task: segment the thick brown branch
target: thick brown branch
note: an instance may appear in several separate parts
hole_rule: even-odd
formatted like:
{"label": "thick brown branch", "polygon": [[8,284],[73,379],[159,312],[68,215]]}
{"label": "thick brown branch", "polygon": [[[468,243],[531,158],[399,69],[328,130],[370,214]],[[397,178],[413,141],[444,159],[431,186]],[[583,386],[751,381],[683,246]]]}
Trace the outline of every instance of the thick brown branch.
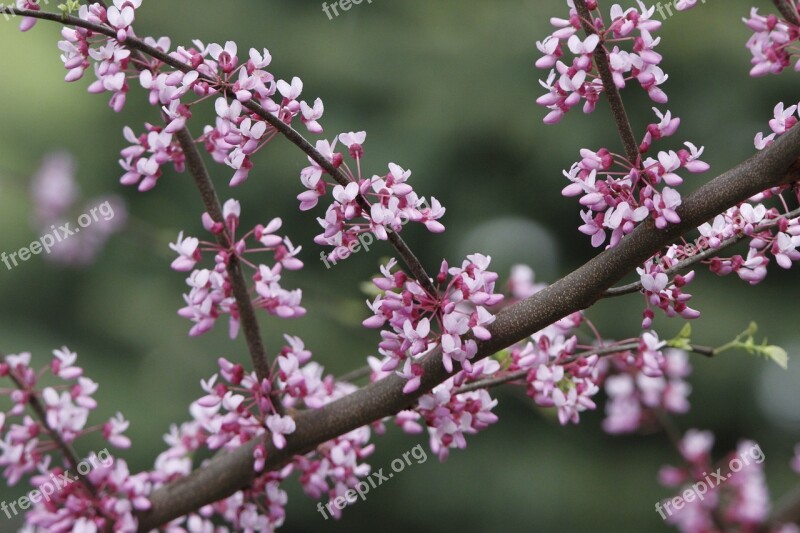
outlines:
{"label": "thick brown branch", "polygon": [[[659,231],[649,219],[613,248],[605,251],[580,268],[539,293],[499,313],[490,328],[492,339],[480,343],[476,360],[490,355],[521,340],[572,312],[587,308],[599,299],[607,289],[670,242],[720,213],[759,192],[782,183],[791,164],[800,154],[800,128],[794,128],[765,150],[715,179],[687,198],[678,211],[682,222]],[[416,399],[449,377],[442,364],[441,354],[432,354],[421,362],[425,373],[419,390],[408,396],[401,391],[406,381],[394,374],[320,409],[300,412],[296,418],[297,428],[284,449],[278,450],[267,441],[266,469],[274,469],[290,461],[293,456],[310,451],[323,442],[364,425],[391,415],[413,404]],[[257,442],[253,441],[234,452],[218,456],[186,478],[155,491],[151,496],[152,507],[148,512],[139,514],[139,531],[147,531],[225,497],[250,484],[256,474],[253,469],[253,449]],[[605,50],[599,50],[594,57],[607,91],[627,156],[634,165],[638,160],[638,151],[619,94],[611,80]],[[79,19],[50,13],[32,12],[5,7],[0,12],[24,15],[92,29],[98,33],[114,37],[114,30],[93,25]],[[296,132],[274,124],[265,115],[266,119],[324,168],[338,181],[341,177],[326,167],[327,161]],[[135,39],[129,39],[125,46],[142,51],[184,72],[188,67]],[[587,32],[594,32],[585,0],[575,0]]]}
{"label": "thick brown branch", "polygon": [[[685,199],[679,211],[681,222],[659,231],[650,218],[614,247],[603,252],[580,268],[535,295],[500,312],[490,328],[493,338],[479,344],[478,359],[494,354],[569,314],[589,307],[600,298],[607,289],[670,242],[720,213],[762,191],[784,183],[789,167],[800,154],[800,128],[793,128],[770,147],[716,178]],[[442,364],[441,355],[435,354],[422,361],[424,373],[420,389],[410,396],[401,392],[406,380],[393,375],[317,410],[303,411],[296,416],[297,431],[289,436],[286,448],[277,451],[269,442],[266,469],[274,469],[290,461],[294,455],[306,453],[325,441],[409,407],[420,396],[449,377]],[[255,444],[251,443],[236,451],[216,458],[187,478],[154,492],[152,496],[153,509],[140,515],[140,530],[145,531],[228,495],[249,484],[254,477],[252,453]]]}

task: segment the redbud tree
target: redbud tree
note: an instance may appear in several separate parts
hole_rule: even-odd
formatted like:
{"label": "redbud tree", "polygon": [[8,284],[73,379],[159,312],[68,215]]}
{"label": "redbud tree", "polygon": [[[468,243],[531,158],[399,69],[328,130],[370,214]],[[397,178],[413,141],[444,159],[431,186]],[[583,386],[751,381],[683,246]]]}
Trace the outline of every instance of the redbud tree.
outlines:
{"label": "redbud tree", "polygon": [[[95,417],[97,387],[68,346],[55,349],[50,358],[26,352],[4,354],[0,369],[6,403],[0,416],[0,465],[8,485],[27,484],[40,492],[23,507],[27,531],[272,531],[285,523],[288,483],[297,482],[322,512],[340,519],[374,471],[369,459],[388,427],[423,438],[440,461],[498,422],[496,388],[522,389],[534,405],[552,412],[560,425],[578,424],[586,411],[603,411],[602,431],[614,434],[660,431],[671,440],[681,462],[658,470],[658,480],[669,489],[653,515],[682,531],[799,531],[800,503],[771,506],[758,445],[744,436],[736,449],[712,454],[714,435],[710,430],[680,428],[673,418],[690,410],[692,360],[739,349],[786,368],[788,353],[762,339],[753,325],[726,345],[711,347],[697,343],[690,324],[702,312],[690,302],[697,268],[755,286],[773,269],[792,269],[800,258],[800,133],[798,104],[777,101],[766,131],[754,133],[754,154],[720,175],[710,172],[700,140],[681,138],[681,119],[670,112],[667,79],[658,50],[661,16],[639,0],[632,8],[593,0],[571,0],[550,19],[553,31],[536,42],[542,127],[555,128],[567,115],[610,111],[617,132],[605,146],[574,147],[576,161],[565,163],[562,194],[576,200],[573,224],[597,252],[593,259],[552,284],[536,283],[531,267],[520,264],[501,274],[493,270],[491,257],[478,249],[456,261],[423,264],[403,234],[409,224],[436,235],[445,231],[446,210],[470,209],[427,194],[400,162],[366,163],[367,131],[327,132],[323,99],[305,93],[301,72],[275,71],[267,45],[246,49],[235,41],[173,43],[169,37],[150,37],[136,22],[143,0],[69,1],[52,8],[30,0],[0,9],[25,32],[42,23],[60,27],[59,51],[70,82],[88,85],[89,93],[104,94],[112,111],[124,115],[129,97],[145,100],[153,107],[150,117],[131,117],[120,138],[120,185],[151,195],[180,173],[197,193],[201,232],[182,230],[169,245],[172,269],[187,277],[179,313],[191,338],[222,328],[232,339],[243,338],[249,353],[218,357],[216,373],[201,381],[186,421],[173,424],[151,469],[135,472],[118,456],[108,462],[92,452],[92,468],[80,469],[89,433],[114,451],[132,447],[124,411],[104,421]],[[301,320],[309,312],[292,275],[312,256],[346,269],[349,256],[374,245],[391,254],[369,282],[362,326],[374,331],[375,348],[361,367],[341,377],[325,371],[325,346],[308,346],[300,335],[283,335],[280,351],[268,351],[262,324]],[[800,69],[800,2],[775,0],[744,14],[753,78]],[[267,211],[248,213],[237,200],[268,165],[273,143],[301,159],[293,203],[321,227],[312,244],[292,240],[292,227]],[[73,192],[43,169],[34,184],[40,227],[76,247],[59,254],[72,261],[88,260],[117,229],[58,233],[55,224]],[[609,338],[592,320],[592,305],[619,296],[639,300],[642,314],[631,319],[628,339]],[[637,92],[649,99],[649,123],[634,124],[622,96]],[[654,328],[658,315],[688,323],[671,339]],[[696,7],[697,0],[669,3],[678,12]],[[787,466],[800,473],[800,449]],[[694,192],[685,192],[684,180],[701,181]],[[99,205],[123,210],[114,196]],[[7,259],[17,267],[20,253]],[[47,164],[70,165],[61,158]]]}

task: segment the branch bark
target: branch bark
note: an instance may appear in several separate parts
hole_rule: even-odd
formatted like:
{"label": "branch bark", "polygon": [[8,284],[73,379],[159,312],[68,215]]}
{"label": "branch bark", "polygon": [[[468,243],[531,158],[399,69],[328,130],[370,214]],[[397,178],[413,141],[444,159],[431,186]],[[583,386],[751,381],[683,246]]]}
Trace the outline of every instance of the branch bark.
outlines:
{"label": "branch bark", "polygon": [[[797,178],[790,168],[800,155],[800,127],[791,129],[771,146],[714,179],[686,198],[678,211],[682,222],[658,230],[651,219],[646,220],[616,246],[603,252],[575,271],[538,293],[500,312],[490,328],[492,339],[480,343],[476,360],[486,357],[523,339],[571,313],[588,308],[603,296],[605,291],[666,245],[720,213],[760,192]],[[419,390],[408,396],[401,391],[406,381],[394,374],[319,409],[300,412],[296,417],[296,431],[287,438],[287,446],[279,451],[267,441],[266,470],[273,470],[287,463],[293,456],[309,452],[325,441],[410,407],[417,398],[451,376],[444,369],[440,354],[433,354],[421,361],[424,372]],[[251,483],[255,475],[252,452],[257,443],[253,441],[231,453],[218,456],[186,478],[155,491],[151,497],[152,509],[139,515],[140,531],[146,531],[229,495]]]}
{"label": "branch bark", "polygon": [[[257,103],[251,100],[242,105],[262,118],[330,174],[337,183],[346,186],[350,180],[329,161],[307,140],[297,131],[277,117],[266,111]],[[11,15],[28,17],[56,22],[63,25],[80,27],[116,39],[116,31],[109,27],[95,24],[72,16],[39,11],[33,11],[0,5],[0,14],[5,13]],[[429,294],[435,296],[437,291],[424,267],[400,236],[394,232],[390,234],[389,241],[414,277]],[[192,71],[192,67],[179,61],[134,37],[128,37],[122,45],[132,50],[141,52],[163,63],[183,72]],[[363,195],[359,195],[358,200],[360,207],[369,213],[369,205]],[[202,79],[216,86],[216,81],[201,75]]]}
{"label": "branch bark", "polygon": [[[523,339],[571,313],[588,308],[603,296],[604,292],[667,244],[729,208],[762,191],[796,178],[789,168],[800,155],[800,126],[789,131],[768,148],[713,180],[685,199],[678,212],[682,221],[663,230],[656,229],[652,219],[647,219],[615,247],[604,251],[586,264],[542,291],[500,312],[490,328],[492,339],[480,343],[476,360],[486,357]],[[421,396],[449,377],[442,363],[441,354],[435,353],[420,361],[424,371],[420,388],[409,396],[401,392],[406,380],[394,375],[365,387],[320,409],[300,412],[296,418],[296,432],[288,436],[286,447],[279,451],[269,442],[264,442],[267,449],[266,470],[278,468],[296,455],[306,453],[325,441],[409,407]],[[257,474],[253,467],[253,448],[263,440],[257,439],[230,453],[219,455],[187,477],[155,491],[151,497],[152,509],[139,515],[139,531],[147,531],[227,496],[249,485]],[[0,12],[33,17],[86,28],[113,38],[115,33],[109,28],[94,25],[73,17],[4,7]],[[263,117],[337,179],[338,169],[327,169],[328,162],[293,129],[272,123],[277,118],[267,114]],[[627,134],[631,129],[626,116],[624,125],[612,91],[608,94],[628,158],[635,164],[638,158],[638,150]],[[188,67],[135,39],[129,39],[125,44],[185,72]],[[585,24],[591,19],[584,0],[576,0]],[[596,54],[596,60],[602,78],[602,58]],[[425,272],[420,264],[410,269]]]}
{"label": "branch bark", "polygon": [[[702,251],[675,264],[671,267],[664,271],[669,277],[707,259],[717,256],[724,250],[750,237],[750,236],[744,233],[740,233],[725,240],[716,248],[709,248]],[[615,297],[638,292],[643,288],[642,281],[637,281],[621,286],[612,288],[608,290],[603,294],[603,298]],[[800,208],[791,211],[781,216],[776,219],[757,226],[753,232],[755,234],[774,227],[778,225],[781,220],[788,220],[800,216]]]}
{"label": "branch bark", "polygon": [[[632,166],[639,168],[639,151],[620,92],[613,79],[608,53],[605,48],[602,39],[593,53],[594,61],[599,73],[604,87],[604,91],[608,99],[618,132],[628,160]],[[585,0],[575,0],[575,5],[579,15],[583,29],[587,35],[597,34],[592,17]]]}
{"label": "branch bark", "polygon": [[[259,381],[270,378],[270,368],[269,359],[264,346],[259,326],[239,259],[232,255],[226,268],[231,281],[233,295],[236,301],[240,324],[246,341],[253,366]],[[196,187],[200,193],[206,210],[214,221],[223,223],[226,229],[216,237],[221,247],[228,248],[233,245],[227,233],[227,226],[224,220],[222,207],[210,176],[192,136],[186,127],[175,134],[186,157],[187,169],[194,179]]]}
{"label": "branch bark", "polygon": [[798,15],[798,11],[793,2],[789,0],[773,0],[773,4],[775,5],[777,9],[786,20],[796,25],[800,25],[800,16]]}

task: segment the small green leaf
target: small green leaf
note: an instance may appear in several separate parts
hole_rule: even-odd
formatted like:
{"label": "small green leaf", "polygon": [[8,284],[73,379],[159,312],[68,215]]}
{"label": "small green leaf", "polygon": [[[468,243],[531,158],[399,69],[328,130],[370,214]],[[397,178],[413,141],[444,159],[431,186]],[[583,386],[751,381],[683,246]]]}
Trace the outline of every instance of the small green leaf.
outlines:
{"label": "small green leaf", "polygon": [[57,7],[64,15],[71,14],[76,11],[80,10],[80,0],[67,0],[66,3],[59,4]]}
{"label": "small green leaf", "polygon": [[676,337],[666,342],[669,347],[690,351],[691,349],[691,340],[692,328],[690,323],[686,323]]}
{"label": "small green leaf", "polygon": [[511,349],[505,349],[496,353],[492,356],[495,360],[499,362],[503,370],[507,369],[513,362],[513,358],[511,356]]}
{"label": "small green leaf", "polygon": [[783,348],[773,345],[760,347],[760,351],[766,358],[770,359],[785,370],[788,368],[788,354]]}
{"label": "small green leaf", "polygon": [[720,353],[724,351],[735,349],[743,350],[752,355],[759,356],[772,361],[784,369],[788,369],[788,354],[783,348],[773,345],[768,345],[766,338],[759,344],[756,343],[754,336],[758,331],[758,327],[755,322],[751,322],[747,330],[740,334],[732,341],[716,349],[715,353]]}

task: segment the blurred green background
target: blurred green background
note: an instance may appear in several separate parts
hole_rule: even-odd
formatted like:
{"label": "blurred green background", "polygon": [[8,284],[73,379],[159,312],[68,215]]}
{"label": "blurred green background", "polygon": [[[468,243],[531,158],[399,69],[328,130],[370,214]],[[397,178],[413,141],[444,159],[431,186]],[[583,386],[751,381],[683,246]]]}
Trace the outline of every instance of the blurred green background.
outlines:
{"label": "blurred green background", "polygon": [[[580,220],[575,200],[560,197],[563,175],[582,147],[620,149],[606,105],[589,117],[575,109],[559,126],[545,127],[535,99],[541,94],[535,42],[549,34],[548,18],[567,14],[562,0],[506,0],[502,3],[471,0],[373,0],[329,21],[316,0],[174,0],[146,3],[137,14],[137,34],[172,37],[173,47],[196,37],[207,43],[235,39],[240,49],[268,47],[274,59],[270,70],[280,78],[302,77],[305,99],[322,98],[327,108],[323,121],[328,139],[340,132],[367,130],[365,172],[383,173],[389,160],[413,170],[412,183],[419,194],[437,196],[448,209],[443,236],[407,227],[405,235],[431,271],[444,256],[453,263],[474,251],[489,252],[503,277],[514,262],[531,263],[539,281],[554,281],[597,253],[577,230]],[[0,228],[0,251],[15,251],[40,235],[32,226],[28,179],[46,153],[63,149],[75,154],[83,197],[114,193],[125,197],[132,217],[127,230],[113,237],[97,262],[84,270],[59,268],[37,256],[10,272],[0,267],[0,351],[31,351],[39,362],[48,362],[51,350],[64,344],[77,351],[88,375],[101,384],[96,422],[121,410],[130,421],[134,448],[120,453],[135,470],[150,468],[170,423],[187,419],[187,405],[200,395],[199,380],[215,372],[217,356],[247,361],[243,339],[230,343],[224,323],[198,340],[187,337],[189,323],[177,316],[186,277],[169,269],[172,256],[167,246],[181,230],[200,236],[201,202],[187,175],[166,174],[153,191],[142,194],[118,184],[122,126],[158,120],[139,89],[131,91],[125,111],[117,116],[106,107],[107,97],[86,94],[87,80],[65,85],[57,48],[58,27],[41,22],[26,36],[16,31],[16,22],[0,22]],[[560,427],[521,394],[500,391],[499,424],[468,440],[468,448],[441,465],[432,455],[346,511],[341,522],[324,521],[296,482],[291,483],[286,531],[459,531],[667,531],[653,505],[672,493],[656,484],[658,467],[678,460],[663,435],[612,437],[601,432],[602,410],[584,415],[579,426]],[[748,31],[740,21],[754,2],[765,11],[772,5],[764,0],[714,0],[665,20],[661,33],[670,109],[683,120],[678,134],[658,148],[675,148],[685,139],[705,146],[711,173],[686,177],[688,191],[752,154],[754,133],[767,130],[775,103],[798,101],[797,79],[792,73],[756,80],[749,78]],[[222,199],[233,196],[242,201],[244,226],[283,216],[286,233],[301,246],[306,270],[286,276],[286,285],[303,287],[308,316],[291,322],[261,317],[265,342],[273,354],[282,344],[282,333],[300,334],[321,363],[336,375],[357,367],[376,350],[377,334],[359,327],[367,313],[360,287],[390,250],[384,245],[325,270],[313,240],[321,210],[300,214],[295,197],[302,189],[297,176],[307,159],[287,142],[279,139],[259,154],[251,178],[238,190],[229,189],[230,168],[211,166]],[[718,360],[693,359],[691,413],[676,420],[681,428],[714,429],[720,456],[743,438],[757,439],[765,453],[769,485],[774,500],[799,482],[787,464],[800,437],[800,372],[794,364],[787,373],[743,354],[728,353]],[[696,343],[724,344],[755,319],[768,339],[798,354],[796,271],[784,272],[773,265],[767,281],[754,289],[735,278],[717,278],[702,272],[690,290],[704,316],[694,324]],[[634,296],[599,303],[589,314],[609,339],[636,336],[640,330],[641,298]],[[392,429],[378,437],[372,464],[378,469],[423,440]],[[651,103],[640,89],[631,87],[624,94],[637,133],[652,121]],[[659,319],[655,325],[666,339],[683,323]],[[1,492],[0,499],[18,498],[26,489],[21,485]]]}

